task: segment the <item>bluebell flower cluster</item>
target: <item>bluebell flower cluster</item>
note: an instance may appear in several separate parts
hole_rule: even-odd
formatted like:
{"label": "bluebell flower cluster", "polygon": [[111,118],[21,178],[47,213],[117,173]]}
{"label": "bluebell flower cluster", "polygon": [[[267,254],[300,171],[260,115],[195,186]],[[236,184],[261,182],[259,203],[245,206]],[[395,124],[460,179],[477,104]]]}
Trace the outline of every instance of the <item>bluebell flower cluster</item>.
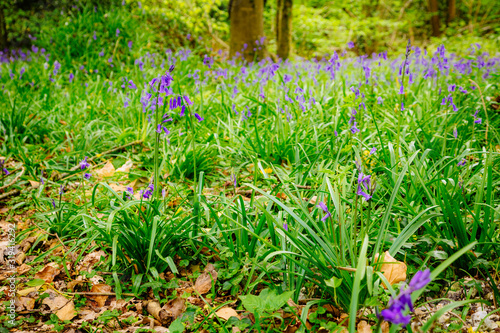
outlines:
{"label": "bluebell flower cluster", "polygon": [[410,323],[411,319],[411,315],[407,314],[407,310],[413,311],[413,303],[411,297],[412,293],[425,287],[431,281],[429,269],[422,271],[418,271],[414,276],[406,288],[401,289],[399,295],[394,298],[391,297],[387,309],[382,310],[380,314],[383,318],[385,320],[397,325],[401,324],[404,327]]}

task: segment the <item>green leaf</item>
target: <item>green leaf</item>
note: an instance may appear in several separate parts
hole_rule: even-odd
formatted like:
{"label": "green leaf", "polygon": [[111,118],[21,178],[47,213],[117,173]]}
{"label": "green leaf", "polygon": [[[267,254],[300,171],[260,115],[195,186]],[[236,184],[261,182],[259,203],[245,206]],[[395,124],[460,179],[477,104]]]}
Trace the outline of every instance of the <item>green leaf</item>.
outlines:
{"label": "green leaf", "polygon": [[180,317],[178,318],[172,322],[172,324],[168,327],[170,333],[180,333],[184,332],[184,325],[182,322]]}
{"label": "green leaf", "polygon": [[34,279],[25,283],[27,284],[25,285],[32,287],[40,286],[44,284],[46,282],[42,279]]}
{"label": "green leaf", "polygon": [[334,276],[330,279],[325,281],[325,284],[330,287],[334,288],[338,288],[341,284],[343,280],[342,278],[338,278]]}
{"label": "green leaf", "polygon": [[239,296],[245,309],[250,312],[253,313],[257,312],[257,310],[260,310],[259,313],[262,311],[264,305],[262,301],[258,296],[252,295],[248,295],[244,296]]}

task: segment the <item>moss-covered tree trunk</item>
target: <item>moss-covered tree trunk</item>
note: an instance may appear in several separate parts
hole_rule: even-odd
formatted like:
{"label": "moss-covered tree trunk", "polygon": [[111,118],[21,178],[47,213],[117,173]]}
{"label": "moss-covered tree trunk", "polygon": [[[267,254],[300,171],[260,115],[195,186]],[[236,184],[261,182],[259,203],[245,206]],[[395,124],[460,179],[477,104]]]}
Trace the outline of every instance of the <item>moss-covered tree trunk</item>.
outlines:
{"label": "moss-covered tree trunk", "polygon": [[7,49],[7,35],[6,22],[4,14],[4,9],[1,3],[0,6],[0,51],[3,51],[6,47]]}
{"label": "moss-covered tree trunk", "polygon": [[242,54],[244,59],[250,61],[259,60],[267,56],[267,52],[265,47],[263,18],[264,0],[231,0],[229,9],[230,19],[230,57],[238,54]]}
{"label": "moss-covered tree trunk", "polygon": [[277,0],[276,25],[277,54],[281,58],[286,60],[289,56],[291,51],[292,39],[292,8],[293,0]]}
{"label": "moss-covered tree trunk", "polygon": [[448,25],[455,19],[456,15],[456,1],[454,0],[448,0],[448,8],[447,23]]}
{"label": "moss-covered tree trunk", "polygon": [[440,23],[438,9],[438,4],[437,0],[429,0],[429,9],[432,16],[431,17],[432,36],[437,37],[439,37],[441,32],[440,31]]}

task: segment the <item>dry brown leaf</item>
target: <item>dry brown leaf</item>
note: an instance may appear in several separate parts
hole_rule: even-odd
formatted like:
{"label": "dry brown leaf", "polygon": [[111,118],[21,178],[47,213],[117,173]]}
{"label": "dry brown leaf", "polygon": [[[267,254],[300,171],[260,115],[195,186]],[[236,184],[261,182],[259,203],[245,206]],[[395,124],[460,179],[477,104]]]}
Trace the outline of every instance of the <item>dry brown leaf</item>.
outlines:
{"label": "dry brown leaf", "polygon": [[115,173],[116,172],[114,167],[110,160],[101,168],[102,169],[96,171],[96,175],[101,178],[110,177],[112,177]]}
{"label": "dry brown leaf", "polygon": [[85,256],[83,260],[79,263],[76,269],[78,271],[87,270],[88,272],[92,272],[92,267],[97,263],[98,263],[101,257],[105,257],[105,252],[101,250],[98,251],[94,252],[93,252]]}
{"label": "dry brown leaf", "polygon": [[1,208],[0,209],[0,214],[3,214],[9,211],[10,208],[8,207],[3,207]]}
{"label": "dry brown leaf", "polygon": [[[53,290],[49,289],[44,292],[50,295],[49,296],[49,297],[44,298],[42,302],[42,304],[43,304],[47,305],[50,309],[52,311],[59,311],[66,307],[70,302],[73,303],[73,301],[65,298],[65,297],[58,294],[57,294]],[[74,303],[73,305],[73,311],[74,309]],[[65,314],[64,312],[61,314]],[[64,310],[67,311],[68,309]]]}
{"label": "dry brown leaf", "polygon": [[390,326],[388,322],[384,321],[381,325],[382,333],[389,333],[390,329]]}
{"label": "dry brown leaf", "polygon": [[75,280],[68,282],[67,287],[67,289],[71,292],[73,292],[76,286],[79,284],[85,283],[87,281],[81,280]]}
{"label": "dry brown leaf", "polygon": [[16,307],[18,311],[27,310],[33,310],[35,305],[35,299],[30,297],[20,297],[16,299]]}
{"label": "dry brown leaf", "polygon": [[68,302],[68,303],[55,313],[56,315],[61,321],[73,319],[76,315],[75,307],[73,301]]}
{"label": "dry brown leaf", "polygon": [[22,275],[30,271],[31,270],[31,266],[30,266],[26,264],[23,264],[17,268],[17,273],[20,275]]}
{"label": "dry brown leaf", "polygon": [[111,187],[109,188],[112,188],[115,192],[119,193],[117,192],[122,192],[126,191],[126,186],[119,184],[112,183],[108,185]]}
{"label": "dry brown leaf", "polygon": [[359,322],[357,326],[357,332],[360,333],[372,333],[372,331],[371,326],[365,321],[363,320]]}
{"label": "dry brown leaf", "polygon": [[59,266],[55,263],[49,263],[43,268],[38,272],[36,273],[34,278],[37,279],[41,279],[48,283],[51,283],[54,279],[60,272]]}
{"label": "dry brown leaf", "polygon": [[220,309],[215,313],[217,316],[226,320],[229,320],[230,317],[238,317],[236,318],[240,319],[240,317],[237,312],[233,309],[229,307],[224,307]]}
{"label": "dry brown leaf", "polygon": [[129,172],[133,165],[132,159],[131,161],[130,159],[126,161],[121,167],[116,170],[116,172],[120,172],[127,173]]}
{"label": "dry brown leaf", "polygon": [[[380,266],[380,270],[386,278],[391,285],[406,280],[406,275],[407,267],[405,263],[397,261],[396,259],[392,257],[388,251],[386,251],[382,260],[383,264]],[[379,258],[378,252],[375,256],[375,262],[377,262]],[[385,284],[382,285],[386,288]]]}
{"label": "dry brown leaf", "polygon": [[201,294],[205,294],[209,292],[212,286],[212,282],[213,280],[214,284],[217,279],[217,275],[218,275],[213,265],[212,264],[208,264],[205,269],[203,273],[198,277],[195,283],[194,288],[197,292]]}
{"label": "dry brown leaf", "polygon": [[40,186],[40,182],[36,181],[29,180],[30,185],[34,188],[38,188]]}
{"label": "dry brown leaf", "polygon": [[184,312],[186,308],[185,303],[185,299],[180,297],[177,297],[177,298],[170,301],[166,304],[163,306],[163,310],[165,310],[169,316],[171,316],[175,318],[175,319],[180,316]]}
{"label": "dry brown leaf", "polygon": [[67,122],[61,119],[60,118],[59,123],[63,125],[67,125]]}
{"label": "dry brown leaf", "polygon": [[21,290],[17,292],[17,295],[20,296],[25,296],[31,293],[32,292],[36,292],[42,286],[35,286],[37,287],[32,287]]}
{"label": "dry brown leaf", "polygon": [[279,198],[283,200],[286,200],[287,199],[287,195],[281,192],[280,192],[276,195],[277,197],[278,198]]}
{"label": "dry brown leaf", "polygon": [[313,196],[309,201],[309,204],[315,205],[317,202],[318,198],[317,196]]}
{"label": "dry brown leaf", "polygon": [[[111,286],[104,284],[96,284],[92,286],[91,291],[91,292],[98,293],[108,293],[112,290]],[[89,296],[90,299],[94,300],[97,304],[98,307],[103,307],[105,304],[109,296],[103,295],[101,296]]]}

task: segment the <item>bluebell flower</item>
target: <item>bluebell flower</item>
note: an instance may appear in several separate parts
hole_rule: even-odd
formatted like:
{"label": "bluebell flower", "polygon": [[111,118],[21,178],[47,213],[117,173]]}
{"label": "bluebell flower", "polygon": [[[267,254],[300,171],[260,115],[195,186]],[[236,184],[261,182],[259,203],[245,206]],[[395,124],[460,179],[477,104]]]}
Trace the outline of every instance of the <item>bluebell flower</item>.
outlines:
{"label": "bluebell flower", "polygon": [[325,203],[321,202],[315,207],[322,209],[325,214],[321,220],[322,221],[324,222],[327,218],[331,216],[331,214],[328,209]]}
{"label": "bluebell flower", "polygon": [[355,47],[354,42],[351,41],[347,43],[347,47],[350,49],[354,48]]}

